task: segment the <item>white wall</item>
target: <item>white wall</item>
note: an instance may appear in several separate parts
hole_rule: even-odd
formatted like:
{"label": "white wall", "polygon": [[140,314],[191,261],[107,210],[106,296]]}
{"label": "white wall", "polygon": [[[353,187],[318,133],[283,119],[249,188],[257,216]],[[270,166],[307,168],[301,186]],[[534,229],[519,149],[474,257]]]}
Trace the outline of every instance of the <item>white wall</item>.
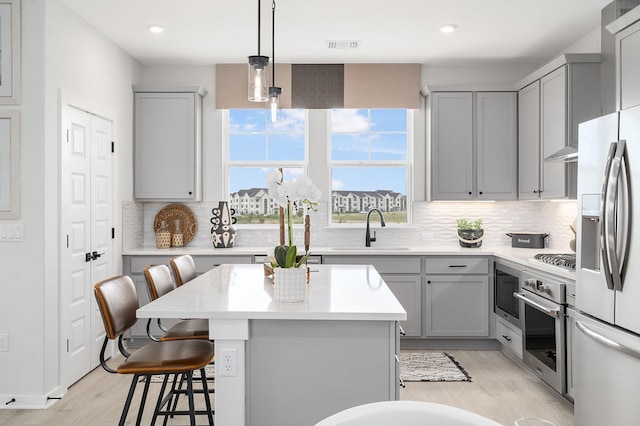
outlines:
{"label": "white wall", "polygon": [[[0,255],[4,277],[0,298],[0,332],[10,334],[10,351],[0,355],[0,401],[17,398],[10,408],[45,405],[47,396],[58,394],[59,347],[61,339],[58,333],[58,249],[59,243],[58,228],[59,94],[61,88],[95,112],[111,116],[115,121],[114,136],[117,146],[115,161],[115,197],[114,220],[117,229],[121,221],[121,201],[132,197],[132,84],[142,80],[142,66],[55,0],[22,0],[22,31],[23,103],[16,108],[22,110],[21,169],[21,191],[22,214],[18,222],[25,225],[25,239],[24,243],[0,243]],[[114,246],[115,273],[121,270],[121,240],[119,234]]]}

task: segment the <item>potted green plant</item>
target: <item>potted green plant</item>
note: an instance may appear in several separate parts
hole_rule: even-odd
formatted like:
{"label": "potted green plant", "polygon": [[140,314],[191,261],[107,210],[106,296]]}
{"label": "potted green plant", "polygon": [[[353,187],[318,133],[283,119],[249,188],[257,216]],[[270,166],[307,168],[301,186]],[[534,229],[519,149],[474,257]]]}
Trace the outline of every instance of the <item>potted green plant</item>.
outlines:
{"label": "potted green plant", "polygon": [[464,218],[460,218],[456,220],[457,226],[457,233],[460,245],[463,247],[479,247],[482,245],[482,241],[484,237],[484,230],[482,227],[482,219],[468,220]]}

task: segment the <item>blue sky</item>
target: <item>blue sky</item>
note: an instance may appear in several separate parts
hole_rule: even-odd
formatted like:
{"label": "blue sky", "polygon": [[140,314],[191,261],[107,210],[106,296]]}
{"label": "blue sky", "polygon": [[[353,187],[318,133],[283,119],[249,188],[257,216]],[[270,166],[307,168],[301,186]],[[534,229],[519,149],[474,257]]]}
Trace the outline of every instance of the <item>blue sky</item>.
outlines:
{"label": "blue sky", "polygon": [[[332,148],[331,157],[336,163],[332,170],[332,190],[356,190],[371,191],[379,189],[390,190],[406,195],[406,167],[350,167],[344,162],[373,161],[405,161],[407,154],[407,116],[405,110],[373,110],[359,109],[343,109],[331,111]],[[230,110],[230,161],[264,162],[304,161],[305,115],[304,110],[281,110],[279,121],[271,124],[266,108],[257,110]],[[265,176],[272,168],[260,167],[236,169],[232,168],[230,172],[230,192],[253,187],[265,187]],[[302,174],[302,169],[285,170],[285,181]],[[323,183],[317,182],[318,186],[325,190]]]}

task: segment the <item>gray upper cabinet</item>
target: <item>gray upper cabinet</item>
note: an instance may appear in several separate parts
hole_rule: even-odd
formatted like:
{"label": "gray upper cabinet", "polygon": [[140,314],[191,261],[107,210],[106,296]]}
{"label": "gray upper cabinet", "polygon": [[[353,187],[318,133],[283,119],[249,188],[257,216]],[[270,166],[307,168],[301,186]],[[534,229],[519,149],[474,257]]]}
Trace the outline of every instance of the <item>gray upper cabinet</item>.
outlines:
{"label": "gray upper cabinet", "polygon": [[513,92],[477,92],[476,97],[476,146],[477,184],[476,191],[478,199],[497,200],[515,200],[517,196],[517,94]]}
{"label": "gray upper cabinet", "polygon": [[516,94],[511,92],[434,92],[432,96],[432,172],[431,199],[436,200],[494,200],[517,199],[517,107]]}
{"label": "gray upper cabinet", "polygon": [[636,23],[616,34],[616,61],[617,77],[616,81],[618,105],[618,109],[626,109],[635,106],[640,105],[640,78],[638,78],[638,72],[640,69],[640,21]]}
{"label": "gray upper cabinet", "polygon": [[578,149],[578,124],[601,115],[600,78],[600,54],[567,54],[561,56],[526,78],[516,85],[520,88],[518,95],[519,117],[518,115],[519,175],[518,197],[523,200],[532,199],[574,199],[576,195],[577,170],[576,163],[545,160],[568,146]]}
{"label": "gray upper cabinet", "polygon": [[179,201],[201,201],[202,197],[201,159],[202,139],[202,103],[207,91],[197,86],[168,88],[144,86],[134,86],[134,196],[136,200]]}

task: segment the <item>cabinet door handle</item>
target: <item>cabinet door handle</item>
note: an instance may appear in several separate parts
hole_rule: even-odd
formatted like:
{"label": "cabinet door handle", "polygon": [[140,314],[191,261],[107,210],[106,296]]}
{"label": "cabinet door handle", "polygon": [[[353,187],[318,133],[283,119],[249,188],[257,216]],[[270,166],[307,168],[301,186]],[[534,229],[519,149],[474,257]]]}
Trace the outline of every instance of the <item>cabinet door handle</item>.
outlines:
{"label": "cabinet door handle", "polygon": [[449,265],[449,268],[465,268],[468,266],[466,265]]}
{"label": "cabinet door handle", "polygon": [[502,336],[506,341],[511,342],[512,339],[508,336],[506,335],[502,335]]}
{"label": "cabinet door handle", "polygon": [[190,192],[189,190],[188,195],[192,195],[193,194],[191,190]]}
{"label": "cabinet door handle", "polygon": [[427,284],[431,284],[431,280],[429,280],[428,279]]}

